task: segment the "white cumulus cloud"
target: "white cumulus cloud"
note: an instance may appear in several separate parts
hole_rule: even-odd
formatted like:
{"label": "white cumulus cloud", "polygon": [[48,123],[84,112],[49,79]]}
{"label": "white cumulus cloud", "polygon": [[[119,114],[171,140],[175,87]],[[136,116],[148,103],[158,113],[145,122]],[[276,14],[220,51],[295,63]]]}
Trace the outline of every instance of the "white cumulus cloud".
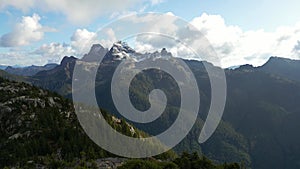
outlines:
{"label": "white cumulus cloud", "polygon": [[71,45],[74,50],[76,50],[76,52],[78,55],[82,55],[88,52],[91,46],[96,43],[99,43],[99,40],[97,39],[97,35],[95,32],[91,32],[86,29],[77,29],[71,37]]}
{"label": "white cumulus cloud", "polygon": [[209,41],[221,59],[223,67],[245,64],[252,64],[257,67],[267,61],[270,56],[276,56],[290,58],[295,59],[299,59],[299,55],[297,56],[294,49],[297,44],[298,40],[300,40],[300,23],[293,26],[286,26],[278,27],[275,31],[271,32],[266,31],[262,29],[258,30],[244,31],[239,26],[231,25],[227,25],[224,19],[219,15],[209,15],[205,13],[200,16],[193,19],[191,23],[201,31],[203,32],[205,36]]}
{"label": "white cumulus cloud", "polygon": [[76,53],[76,51],[70,46],[66,44],[55,43],[52,43],[48,44],[44,44],[37,49],[33,52],[31,54],[40,56],[40,58],[48,63],[56,63],[60,62],[63,57],[66,56],[75,55]]}
{"label": "white cumulus cloud", "polygon": [[65,55],[66,56],[75,56],[79,58],[81,58],[86,52],[87,54],[92,45],[100,42],[97,37],[97,35],[95,32],[91,32],[86,29],[77,29],[70,38],[70,44],[61,43],[53,42],[48,44],[44,44],[37,49],[33,52],[31,54],[40,56],[42,58],[48,63],[59,63]]}
{"label": "white cumulus cloud", "polygon": [[31,16],[23,16],[21,21],[15,25],[12,31],[1,36],[0,39],[0,46],[5,47],[12,47],[23,46],[31,44],[32,42],[36,42],[40,40],[44,37],[44,32],[55,31],[54,29],[47,27],[42,26],[39,22],[41,18],[38,14],[34,14]]}
{"label": "white cumulus cloud", "polygon": [[[155,15],[148,15],[144,17],[134,17],[129,20],[132,24],[141,25],[148,30],[159,33],[157,34],[145,34],[136,38],[135,46],[139,52],[147,52],[147,50],[159,50],[164,47],[167,47],[175,56],[190,59],[199,59],[185,47],[179,44],[171,38],[166,38],[158,34],[161,32],[166,32],[170,35],[185,43],[187,47],[191,47],[200,53],[202,52],[201,59],[207,60],[217,65],[224,67],[246,64],[251,64],[255,66],[259,66],[265,63],[271,56],[275,56],[296,59],[300,59],[300,49],[299,45],[300,37],[300,23],[296,24],[293,26],[282,26],[275,29],[275,31],[266,31],[262,29],[245,31],[240,27],[236,25],[228,25],[222,16],[218,15],[211,15],[204,13],[203,14],[191,20],[189,23],[198,29],[203,34],[201,35],[191,27],[182,27],[176,19],[167,16],[159,18],[155,18]],[[211,58],[213,52],[210,50],[205,51],[205,48],[211,49],[217,54],[221,63],[217,63],[215,58]],[[205,40],[200,40],[204,37],[208,40],[209,44],[207,44]],[[204,55],[208,55],[207,59]]]}

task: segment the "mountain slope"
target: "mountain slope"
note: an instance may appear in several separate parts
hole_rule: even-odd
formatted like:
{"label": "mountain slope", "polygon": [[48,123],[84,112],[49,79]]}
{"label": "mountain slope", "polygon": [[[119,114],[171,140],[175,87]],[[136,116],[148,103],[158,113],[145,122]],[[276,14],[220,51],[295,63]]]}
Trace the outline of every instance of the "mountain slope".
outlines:
{"label": "mountain slope", "polygon": [[[72,103],[68,100],[54,93],[40,89],[24,83],[8,81],[0,78],[0,155],[0,167],[9,166],[21,166],[33,165],[50,166],[57,163],[61,164],[65,162],[68,163],[77,163],[84,153],[84,159],[93,159],[114,156],[98,147],[94,142],[90,140],[81,127],[74,112]],[[144,133],[139,131],[135,128],[123,120],[117,123],[112,116],[103,110],[102,112],[108,123],[114,127],[118,131],[129,136],[141,137],[145,137]],[[132,130],[135,132],[133,136]]]}
{"label": "mountain slope", "polygon": [[26,82],[30,83],[27,77],[26,77],[15,75],[10,74],[3,70],[0,70],[0,77],[11,80],[16,81],[22,82]]}
{"label": "mountain slope", "polygon": [[69,57],[65,56],[61,62],[61,64],[50,70],[46,71],[42,71],[31,77],[30,78],[29,80],[33,85],[41,87],[45,89],[53,91],[58,93],[64,96],[68,96],[71,95],[71,84],[73,73],[74,66],[77,59],[78,58],[72,57],[74,56]]}
{"label": "mountain slope", "polygon": [[297,133],[300,126],[291,118],[298,118],[300,114],[300,108],[297,102],[300,98],[300,84],[285,77],[279,76],[274,73],[267,73],[253,69],[246,69],[242,67],[242,68],[227,73],[228,91],[228,101],[223,118],[224,120],[229,122],[233,127],[247,139],[250,147],[250,154],[253,160],[253,168],[299,168],[299,146],[294,142],[299,142],[300,139],[296,133]]}
{"label": "mountain slope", "polygon": [[298,60],[293,60],[284,58],[272,57],[271,57],[267,63],[262,66],[257,68],[258,71],[261,71],[276,75],[292,80],[300,82],[300,73],[299,75],[300,69],[300,61]]}

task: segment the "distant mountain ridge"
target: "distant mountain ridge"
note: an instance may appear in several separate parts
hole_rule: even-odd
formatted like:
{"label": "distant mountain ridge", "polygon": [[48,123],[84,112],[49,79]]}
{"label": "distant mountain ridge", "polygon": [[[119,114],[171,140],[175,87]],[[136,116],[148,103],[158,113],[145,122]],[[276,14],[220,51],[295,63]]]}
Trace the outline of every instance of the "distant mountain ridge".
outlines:
{"label": "distant mountain ridge", "polygon": [[8,67],[4,65],[0,65],[0,70],[3,70],[7,68]]}
{"label": "distant mountain ridge", "polygon": [[11,74],[23,76],[32,76],[41,71],[48,70],[50,70],[56,67],[58,64],[53,63],[51,64],[47,64],[43,66],[36,66],[34,65],[26,67],[17,67],[7,66],[4,70],[9,73]]}
{"label": "distant mountain ridge", "polygon": [[265,64],[259,67],[258,68],[259,71],[262,71],[267,72],[272,74],[276,74],[280,76],[288,78],[292,80],[299,81],[300,83],[300,60],[295,60],[284,58],[275,57],[271,57]]}

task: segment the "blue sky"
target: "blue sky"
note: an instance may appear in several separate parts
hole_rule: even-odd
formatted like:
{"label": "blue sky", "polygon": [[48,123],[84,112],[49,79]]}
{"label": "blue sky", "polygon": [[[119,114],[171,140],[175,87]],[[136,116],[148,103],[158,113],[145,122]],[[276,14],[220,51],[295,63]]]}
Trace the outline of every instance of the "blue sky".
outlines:
{"label": "blue sky", "polygon": [[[64,0],[66,1],[50,0],[41,1],[35,0],[25,0],[21,1],[13,0],[2,0],[0,3],[0,20],[1,24],[0,35],[1,39],[0,44],[0,65],[41,65],[51,62],[59,62],[64,55],[74,55],[80,58],[83,53],[87,52],[91,43],[101,42],[101,39],[96,39],[95,32],[103,26],[123,15],[146,12],[154,12],[165,13],[169,12],[193,24],[200,30],[204,30],[207,32],[206,36],[211,43],[222,60],[224,67],[248,63],[257,66],[263,64],[269,57],[273,55],[295,59],[299,59],[300,53],[299,43],[300,39],[300,13],[299,11],[300,1],[294,0],[276,1],[278,0],[247,0],[243,1],[233,0],[189,0],[185,1],[173,0],[114,0],[110,2],[103,0],[82,1],[78,0]],[[224,53],[225,47],[229,52]],[[231,36],[223,36],[222,33],[226,34]],[[81,45],[80,42],[85,43]]]}

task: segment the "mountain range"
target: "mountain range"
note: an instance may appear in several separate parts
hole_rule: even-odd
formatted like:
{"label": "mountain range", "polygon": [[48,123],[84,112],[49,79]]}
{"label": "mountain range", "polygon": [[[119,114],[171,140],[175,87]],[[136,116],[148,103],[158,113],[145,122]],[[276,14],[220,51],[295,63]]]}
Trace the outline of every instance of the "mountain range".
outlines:
{"label": "mountain range", "polygon": [[[298,120],[300,116],[300,108],[297,101],[300,100],[300,61],[275,57],[271,57],[267,63],[259,67],[254,67],[250,65],[243,65],[234,69],[224,69],[227,80],[227,99],[225,109],[221,123],[211,138],[202,145],[197,142],[200,132],[207,115],[210,104],[211,90],[209,78],[202,61],[190,60],[183,60],[193,72],[198,84],[201,99],[199,115],[194,126],[190,132],[174,150],[179,153],[185,151],[201,153],[217,162],[241,162],[254,169],[296,169],[300,168],[300,151],[298,131],[300,127]],[[136,52],[126,44],[122,42],[117,42],[108,50],[99,44],[93,45],[88,53],[81,60],[74,57],[64,57],[60,64],[49,70],[44,70],[24,79],[28,83],[58,93],[68,99],[72,99],[72,79],[74,67],[77,61],[82,61],[87,71],[95,69],[96,62],[101,56],[105,57],[97,71],[95,92],[99,106],[119,118],[123,118],[114,105],[110,91],[112,75],[122,60],[131,59],[138,63],[143,57],[152,58],[167,59],[173,56],[166,49],[156,52],[143,54]],[[145,110],[149,109],[148,93],[157,87],[164,91],[168,99],[168,105],[162,116],[148,125],[130,122],[139,129],[151,135],[157,134],[163,131],[173,123],[177,116],[180,104],[180,92],[173,78],[164,71],[149,69],[137,75],[130,84],[130,99],[134,106],[140,110]],[[221,69],[210,64],[214,69]],[[6,78],[14,76],[7,74]]]}
{"label": "mountain range", "polygon": [[11,74],[23,76],[32,76],[41,71],[48,70],[50,70],[56,67],[58,65],[53,63],[54,64],[47,64],[43,66],[36,66],[34,65],[26,67],[15,67],[9,66],[5,67],[5,71]]}
{"label": "mountain range", "polygon": [[[204,156],[200,156],[196,153],[191,154],[183,153],[180,157],[171,150],[167,152],[149,159],[143,159],[137,160],[118,157],[100,148],[85,134],[78,121],[75,114],[73,105],[71,101],[57,94],[50,91],[44,90],[22,82],[9,81],[0,77],[0,134],[0,168],[81,168],[104,169],[116,168],[125,169],[145,168],[150,169],[190,169],[194,168],[213,169],[239,169],[240,165],[237,163],[216,164]],[[134,127],[123,119],[119,119],[104,110],[101,110],[102,115],[109,125],[118,132],[130,137],[137,137],[141,138],[148,137],[148,135]]]}

